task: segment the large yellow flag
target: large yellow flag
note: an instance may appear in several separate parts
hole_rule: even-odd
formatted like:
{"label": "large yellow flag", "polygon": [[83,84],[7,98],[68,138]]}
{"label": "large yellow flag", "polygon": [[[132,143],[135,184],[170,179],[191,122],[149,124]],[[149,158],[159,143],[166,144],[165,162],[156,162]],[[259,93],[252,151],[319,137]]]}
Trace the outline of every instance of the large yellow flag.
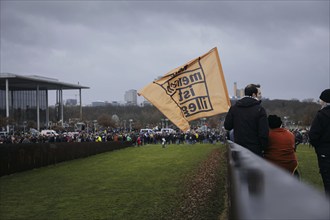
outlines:
{"label": "large yellow flag", "polygon": [[222,113],[227,112],[230,106],[230,102],[226,84],[222,69],[218,52],[216,47],[207,53],[169,72],[159,79],[146,86],[137,93],[143,96],[156,107],[174,124],[183,131],[186,131],[190,129],[189,122],[196,119],[211,116]]}

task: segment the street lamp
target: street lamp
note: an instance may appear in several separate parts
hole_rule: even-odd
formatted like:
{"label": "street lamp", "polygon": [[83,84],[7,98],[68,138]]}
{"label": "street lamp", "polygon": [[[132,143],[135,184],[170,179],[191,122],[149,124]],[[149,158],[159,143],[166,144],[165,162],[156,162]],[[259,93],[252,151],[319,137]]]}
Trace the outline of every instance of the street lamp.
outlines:
{"label": "street lamp", "polygon": [[166,126],[167,129],[168,127],[168,123],[169,119],[166,118],[165,120]]}
{"label": "street lamp", "polygon": [[164,128],[164,119],[161,119],[161,127]]}
{"label": "street lamp", "polygon": [[201,121],[201,128],[204,132],[206,129],[206,124],[205,126],[206,118],[202,118],[200,119]]}
{"label": "street lamp", "polygon": [[205,125],[206,118],[202,118],[200,119],[201,121],[201,126]]}
{"label": "street lamp", "polygon": [[25,130],[27,123],[27,121],[24,121],[23,123],[24,133],[25,135]]}
{"label": "street lamp", "polygon": [[224,117],[222,116],[220,117],[219,130],[221,131],[223,127],[224,121]]}
{"label": "street lamp", "polygon": [[93,120],[94,132],[96,132],[96,128],[97,120]]}
{"label": "street lamp", "polygon": [[288,126],[288,122],[289,116],[284,116],[284,127],[287,128]]}

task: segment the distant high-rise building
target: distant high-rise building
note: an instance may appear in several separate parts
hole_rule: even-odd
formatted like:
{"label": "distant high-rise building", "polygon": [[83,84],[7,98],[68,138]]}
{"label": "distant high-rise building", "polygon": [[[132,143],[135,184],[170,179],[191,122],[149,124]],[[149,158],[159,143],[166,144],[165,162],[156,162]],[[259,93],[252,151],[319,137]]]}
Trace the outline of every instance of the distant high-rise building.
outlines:
{"label": "distant high-rise building", "polygon": [[77,99],[67,99],[66,101],[66,105],[71,106],[76,106],[77,104]]}
{"label": "distant high-rise building", "polygon": [[92,103],[92,107],[104,106],[107,104],[103,101],[93,101]]}
{"label": "distant high-rise building", "polygon": [[237,92],[237,98],[243,98],[245,96],[244,92],[244,88],[242,89],[238,89]]}
{"label": "distant high-rise building", "polygon": [[234,96],[233,94],[234,98],[237,98],[237,82],[234,82]]}
{"label": "distant high-rise building", "polygon": [[131,105],[137,105],[137,90],[132,89],[130,90],[125,92],[125,96],[124,98],[126,102],[126,104]]}
{"label": "distant high-rise building", "polygon": [[117,101],[113,101],[112,100],[111,105],[116,106],[120,106],[120,103]]}
{"label": "distant high-rise building", "polygon": [[243,89],[239,89],[237,88],[237,84],[238,83],[234,82],[234,93],[233,97],[234,99],[238,99],[243,98],[245,94],[244,93],[244,87]]}

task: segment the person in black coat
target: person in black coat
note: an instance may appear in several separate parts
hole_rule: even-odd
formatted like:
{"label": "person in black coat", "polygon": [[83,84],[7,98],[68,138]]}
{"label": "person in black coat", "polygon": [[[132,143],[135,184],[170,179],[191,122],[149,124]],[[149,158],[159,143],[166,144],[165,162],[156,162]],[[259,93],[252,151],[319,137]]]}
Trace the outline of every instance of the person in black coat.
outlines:
{"label": "person in black coat", "polygon": [[310,143],[314,146],[316,154],[317,154],[319,169],[323,182],[326,194],[330,197],[330,89],[326,89],[321,93],[320,98],[320,103],[322,106],[321,110],[318,111],[313,121],[310,129],[309,134]]}
{"label": "person in black coat", "polygon": [[245,97],[237,101],[229,110],[226,116],[224,124],[225,129],[229,131],[233,129],[234,142],[248,149],[258,155],[262,156],[263,151],[267,147],[268,143],[268,137],[269,131],[267,115],[265,109],[261,105],[261,96],[260,85],[250,84],[245,88]]}

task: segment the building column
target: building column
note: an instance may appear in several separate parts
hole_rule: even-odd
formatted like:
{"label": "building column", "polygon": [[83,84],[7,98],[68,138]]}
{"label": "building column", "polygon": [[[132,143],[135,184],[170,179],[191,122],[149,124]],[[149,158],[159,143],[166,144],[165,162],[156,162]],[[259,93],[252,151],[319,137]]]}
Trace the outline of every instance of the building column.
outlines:
{"label": "building column", "polygon": [[48,95],[48,90],[46,90],[46,123],[45,121],[46,125],[47,130],[49,127],[49,110]]}
{"label": "building column", "polygon": [[[6,79],[6,118],[9,119],[9,81],[10,80]],[[9,125],[7,122],[7,133],[9,133]]]}
{"label": "building column", "polygon": [[37,116],[37,130],[40,131],[40,107],[39,92],[39,84],[37,84],[36,95],[36,100]]}
{"label": "building column", "polygon": [[79,100],[80,106],[80,121],[82,121],[82,102],[81,89],[79,89],[79,96],[80,102]]}
{"label": "building column", "polygon": [[64,122],[63,119],[64,121],[63,110],[63,91],[61,87],[60,92],[60,114],[61,126],[63,127]]}
{"label": "building column", "polygon": [[56,98],[55,111],[55,115],[56,117],[55,116],[56,124],[60,119],[60,99],[61,101],[60,96],[60,89],[57,89],[56,92]]}

